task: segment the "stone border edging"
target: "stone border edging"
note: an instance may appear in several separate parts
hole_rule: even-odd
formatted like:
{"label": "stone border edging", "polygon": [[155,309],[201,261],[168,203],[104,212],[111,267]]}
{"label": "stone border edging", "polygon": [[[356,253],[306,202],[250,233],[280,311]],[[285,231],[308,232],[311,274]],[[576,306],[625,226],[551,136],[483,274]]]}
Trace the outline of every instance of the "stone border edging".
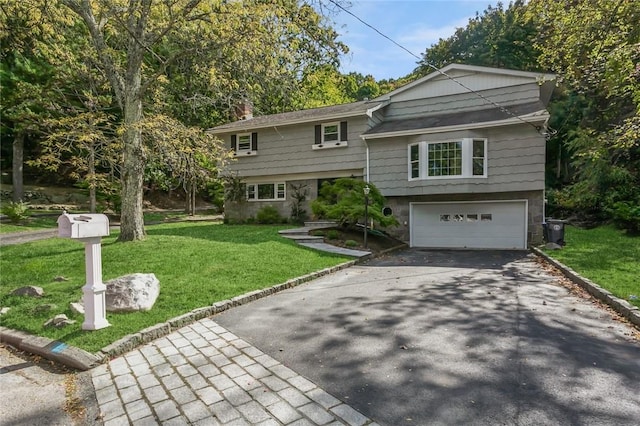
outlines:
{"label": "stone border edging", "polygon": [[593,296],[608,305],[636,326],[640,328],[640,309],[627,301],[619,298],[590,280],[583,277],[573,270],[560,262],[554,259],[536,247],[532,247],[533,252],[544,259],[562,272],[564,276],[580,286]]}
{"label": "stone border edging", "polygon": [[82,371],[87,371],[105,362],[109,359],[125,353],[143,344],[164,336],[178,329],[204,318],[209,317],[227,310],[297,286],[312,280],[341,270],[370,259],[407,247],[406,243],[375,254],[371,254],[289,280],[283,283],[237,296],[233,298],[217,302],[209,306],[194,309],[190,312],[171,319],[165,322],[144,329],[134,334],[127,335],[103,348],[95,354],[45,337],[31,335],[25,332],[14,330],[0,326],[0,342],[5,342],[16,348]]}

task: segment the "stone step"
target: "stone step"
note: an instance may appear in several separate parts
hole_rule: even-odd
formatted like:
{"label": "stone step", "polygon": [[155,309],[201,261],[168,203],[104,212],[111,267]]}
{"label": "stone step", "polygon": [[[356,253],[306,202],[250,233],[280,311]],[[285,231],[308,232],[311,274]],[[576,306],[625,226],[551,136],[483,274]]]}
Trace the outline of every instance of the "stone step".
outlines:
{"label": "stone step", "polygon": [[331,221],[310,221],[304,223],[305,227],[306,228],[315,229],[328,228],[338,226],[337,222]]}
{"label": "stone step", "polygon": [[298,243],[312,243],[323,242],[324,240],[322,236],[299,235],[288,234],[287,236],[286,234],[281,236],[295,241]]}

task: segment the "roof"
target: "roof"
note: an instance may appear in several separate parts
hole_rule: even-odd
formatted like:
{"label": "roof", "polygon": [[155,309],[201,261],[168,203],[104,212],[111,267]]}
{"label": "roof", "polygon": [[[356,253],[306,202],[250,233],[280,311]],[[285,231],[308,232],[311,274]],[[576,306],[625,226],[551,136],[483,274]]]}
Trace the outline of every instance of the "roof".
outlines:
{"label": "roof", "polygon": [[411,89],[428,81],[434,79],[441,77],[448,77],[448,74],[455,70],[465,71],[475,73],[494,74],[528,78],[541,83],[548,81],[552,81],[556,79],[556,75],[548,73],[523,71],[507,69],[453,63],[434,71],[425,76],[400,87],[393,91],[380,96],[372,101],[380,101],[387,100],[394,96]]}
{"label": "roof", "polygon": [[368,114],[368,111],[379,106],[382,102],[366,100],[357,102],[325,107],[302,110],[270,115],[258,116],[249,119],[236,121],[215,127],[208,130],[209,133],[218,134],[236,131],[248,131],[268,127],[288,125],[318,121],[338,120],[344,118]]}
{"label": "roof", "polygon": [[[452,113],[426,116],[402,120],[386,121],[370,129],[363,134],[364,139],[372,139],[384,137],[424,133],[431,129],[451,128],[456,127],[464,128],[471,127],[484,127],[516,123],[523,121],[534,122],[546,120],[548,114],[542,102],[538,101],[530,103],[508,106],[500,108],[497,107],[471,111],[464,111]],[[482,126],[483,122],[487,126]]]}

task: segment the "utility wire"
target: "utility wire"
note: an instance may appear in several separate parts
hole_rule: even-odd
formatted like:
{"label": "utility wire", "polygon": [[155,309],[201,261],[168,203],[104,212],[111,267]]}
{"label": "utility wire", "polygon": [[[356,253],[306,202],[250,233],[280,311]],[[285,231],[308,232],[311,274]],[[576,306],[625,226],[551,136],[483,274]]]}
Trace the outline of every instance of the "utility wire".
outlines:
{"label": "utility wire", "polygon": [[469,92],[473,93],[486,102],[495,106],[506,114],[515,118],[524,123],[533,127],[536,131],[547,139],[548,135],[541,131],[540,127],[523,119],[506,108],[482,94],[469,87],[454,77],[451,76],[423,58],[417,55],[379,30],[339,4],[336,0],[328,0],[328,1],[366,26],[374,31],[381,36],[408,53],[434,70],[462,87]]}

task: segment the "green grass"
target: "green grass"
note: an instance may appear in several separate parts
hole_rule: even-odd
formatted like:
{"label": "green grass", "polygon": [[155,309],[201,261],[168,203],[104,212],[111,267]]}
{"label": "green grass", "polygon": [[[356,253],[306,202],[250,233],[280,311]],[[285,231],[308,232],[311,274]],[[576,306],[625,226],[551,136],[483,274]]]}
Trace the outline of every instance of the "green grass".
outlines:
{"label": "green grass", "polygon": [[[4,223],[0,223],[0,234],[33,231],[56,228],[58,215],[54,216],[32,216],[22,223],[18,224]],[[187,215],[183,213],[149,212],[144,212],[144,223],[155,223],[185,219]],[[57,212],[59,216],[61,212]]]}
{"label": "green grass", "polygon": [[[279,226],[233,226],[202,222],[164,224],[147,227],[148,238],[143,242],[116,243],[117,232],[103,239],[102,252],[103,281],[134,272],[154,273],[160,281],[160,295],[151,311],[119,314],[106,313],[111,327],[91,332],[81,330],[82,316],[74,314],[69,310],[69,303],[81,299],[85,278],[83,245],[79,242],[57,238],[19,245],[0,247],[0,306],[9,306],[11,310],[0,318],[1,325],[58,340],[94,352],[122,337],[188,312],[247,292],[281,283],[289,279],[344,262],[347,258],[304,248],[278,235]],[[13,289],[28,285],[35,285],[44,288],[45,297],[38,299],[8,295]],[[43,328],[44,322],[59,312],[78,322],[62,329]],[[58,307],[50,312],[36,312],[35,307],[52,303]],[[56,276],[65,276],[70,281],[54,282]]]}
{"label": "green grass", "polygon": [[35,231],[45,229],[49,229],[57,227],[57,216],[32,216],[20,224],[4,223],[0,223],[0,234],[20,232]]}
{"label": "green grass", "polygon": [[547,254],[573,269],[581,275],[593,281],[619,298],[625,299],[636,306],[640,307],[640,299],[633,300],[630,296],[634,295],[640,298],[640,237],[632,237],[611,226],[604,226],[589,230],[568,226],[565,229],[565,240],[568,244],[561,250],[554,251],[546,250]]}

